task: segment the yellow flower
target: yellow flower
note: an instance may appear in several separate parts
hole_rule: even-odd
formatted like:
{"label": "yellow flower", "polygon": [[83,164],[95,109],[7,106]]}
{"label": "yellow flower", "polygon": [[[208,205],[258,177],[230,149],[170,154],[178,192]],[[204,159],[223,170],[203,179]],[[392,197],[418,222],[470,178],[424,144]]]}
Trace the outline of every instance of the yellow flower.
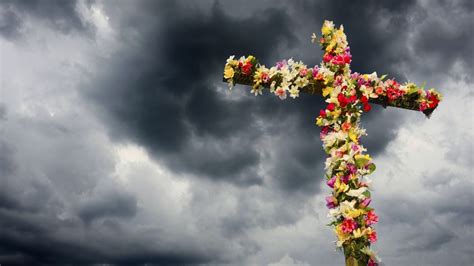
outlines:
{"label": "yellow flower", "polygon": [[360,209],[352,209],[354,210],[349,210],[345,213],[345,217],[356,218],[365,213],[366,212]]}
{"label": "yellow flower", "polygon": [[348,134],[350,139],[354,142],[357,143],[358,143],[358,138],[356,137],[358,137],[356,133],[351,129]]}
{"label": "yellow flower", "polygon": [[323,88],[322,93],[323,97],[325,97],[330,94],[332,93],[330,92],[332,92],[334,88],[332,87],[328,87],[330,86]]}
{"label": "yellow flower", "polygon": [[350,235],[349,234],[345,234],[342,230],[341,226],[337,226],[334,230],[334,231],[337,236],[338,240],[336,244],[339,247],[341,247],[343,243],[349,239],[350,237]]}
{"label": "yellow flower", "polygon": [[340,115],[341,114],[341,110],[338,108],[332,112],[329,113],[333,116],[333,119],[337,119]]}
{"label": "yellow flower", "polygon": [[327,35],[331,33],[331,29],[325,25],[324,24],[321,30],[323,35]]}
{"label": "yellow flower", "polygon": [[349,190],[349,186],[343,182],[341,182],[339,178],[336,178],[335,185],[334,183],[334,188],[336,192],[336,194],[338,194],[342,192],[347,192],[345,191]]}
{"label": "yellow flower", "polygon": [[226,64],[224,71],[224,78],[227,79],[232,79],[234,76],[234,70],[231,66],[227,65]]}
{"label": "yellow flower", "polygon": [[355,229],[353,232],[352,231],[354,238],[358,238],[362,237],[365,233],[365,229],[363,232],[360,228]]}
{"label": "yellow flower", "polygon": [[321,126],[322,126],[323,123],[322,118],[318,117],[316,120],[316,125]]}

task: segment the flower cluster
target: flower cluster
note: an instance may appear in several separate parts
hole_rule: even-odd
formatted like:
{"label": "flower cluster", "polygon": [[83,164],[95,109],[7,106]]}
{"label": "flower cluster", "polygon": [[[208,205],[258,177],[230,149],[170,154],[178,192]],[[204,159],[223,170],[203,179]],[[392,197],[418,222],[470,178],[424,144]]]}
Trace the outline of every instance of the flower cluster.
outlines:
{"label": "flower cluster", "polygon": [[[331,196],[326,197],[326,204],[329,209],[329,215],[332,219],[331,225],[337,237],[336,246],[342,248],[347,259],[357,260],[359,264],[377,265],[379,260],[369,246],[377,240],[377,234],[373,226],[378,221],[378,217],[373,209],[369,206],[371,202],[371,181],[367,176],[375,170],[375,165],[360,142],[360,137],[367,134],[360,126],[360,115],[371,110],[371,103],[378,103],[423,111],[436,108],[442,96],[432,89],[426,90],[412,83],[401,84],[392,79],[385,80],[385,75],[379,78],[376,73],[366,74],[352,73],[349,66],[352,58],[343,27],[336,28],[332,22],[325,21],[322,28],[322,35],[319,42],[324,52],[323,61],[319,66],[309,67],[292,59],[277,62],[275,66],[268,68],[260,64],[253,55],[236,59],[232,55],[227,61],[224,71],[224,77],[231,89],[235,83],[252,84],[252,94],[260,95],[265,87],[281,99],[286,99],[288,94],[293,98],[298,97],[301,90],[313,91],[312,88],[319,88],[327,104],[320,112],[315,123],[322,128],[320,135],[324,149],[328,156],[325,165],[327,184],[332,190]],[[313,42],[318,40],[314,33]]]}

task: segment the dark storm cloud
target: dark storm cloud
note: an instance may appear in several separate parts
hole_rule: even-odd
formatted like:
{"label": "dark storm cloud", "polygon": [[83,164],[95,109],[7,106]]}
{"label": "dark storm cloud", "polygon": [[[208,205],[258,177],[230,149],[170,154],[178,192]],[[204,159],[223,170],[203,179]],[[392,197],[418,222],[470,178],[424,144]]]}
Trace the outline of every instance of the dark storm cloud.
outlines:
{"label": "dark storm cloud", "polygon": [[[269,95],[255,99],[251,97],[230,102],[215,91],[215,84],[221,80],[222,65],[230,54],[241,55],[255,54],[263,63],[272,62],[279,58],[273,51],[285,44],[295,47],[298,39],[292,32],[297,18],[290,18],[285,10],[269,8],[260,13],[240,18],[228,16],[231,10],[224,11],[219,4],[214,4],[210,13],[191,12],[179,4],[155,4],[144,5],[149,9],[158,10],[160,14],[154,22],[155,27],[136,27],[140,23],[133,22],[133,32],[140,32],[138,52],[129,50],[121,51],[108,65],[115,66],[101,81],[91,86],[88,97],[97,103],[104,119],[110,126],[111,135],[124,139],[129,138],[143,145],[158,159],[167,161],[169,166],[178,171],[186,171],[219,180],[226,180],[241,184],[261,183],[255,170],[258,164],[270,164],[262,161],[256,149],[261,136],[268,133],[254,126],[255,118],[277,123],[273,117],[284,115],[298,120],[293,146],[280,153],[277,165],[269,167],[282,188],[290,190],[314,187],[314,167],[307,168],[308,164],[321,164],[324,159],[321,152],[311,157],[306,147],[312,147],[319,130],[313,124],[314,118],[321,106],[321,100],[316,97],[304,96],[292,103],[282,103]],[[353,68],[363,72],[370,72],[375,69],[399,76],[393,67],[406,58],[401,50],[406,48],[405,38],[408,34],[404,28],[410,21],[406,15],[419,10],[414,1],[395,4],[383,4],[372,2],[363,6],[359,2],[341,10],[341,2],[329,5],[304,4],[304,9],[344,24],[355,55],[360,55]],[[371,153],[376,155],[383,150],[395,134],[398,116],[391,116],[392,122],[377,127],[376,133],[366,140]],[[377,28],[379,16],[371,16],[372,12],[382,13],[389,19],[387,28]],[[232,145],[231,139],[240,139],[241,145]],[[372,119],[369,115],[366,119],[369,124]],[[239,90],[248,89],[238,85]],[[149,22],[150,17],[142,20]]]}
{"label": "dark storm cloud", "polygon": [[5,0],[0,2],[0,13],[2,16],[0,19],[0,34],[7,39],[15,38],[21,35],[23,30],[25,17],[30,16],[34,18],[47,23],[50,27],[63,33],[91,31],[92,30],[91,26],[82,20],[76,8],[77,1],[73,0],[69,1],[53,0],[33,0],[17,1]]}
{"label": "dark storm cloud", "polygon": [[393,77],[406,79],[397,70],[395,66],[401,62],[409,60],[408,48],[406,41],[409,31],[407,30],[412,23],[416,23],[424,13],[417,4],[416,0],[402,1],[332,1],[329,3],[321,1],[306,1],[301,3],[300,12],[309,20],[314,21],[315,24],[320,25],[324,19],[332,20],[337,26],[343,24],[353,56],[353,61],[351,65],[352,71],[356,71],[362,73],[371,73],[375,71],[380,74],[386,73]]}
{"label": "dark storm cloud", "polygon": [[[234,19],[225,15],[217,3],[209,16],[172,6],[164,6],[166,12],[160,13],[157,27],[150,32],[142,33],[149,36],[139,49],[139,53],[129,51],[116,62],[105,62],[110,66],[115,66],[98,85],[100,89],[90,90],[88,96],[102,108],[110,121],[112,134],[133,139],[144,146],[158,158],[168,160],[175,170],[183,170],[217,179],[226,179],[232,182],[253,184],[259,180],[254,167],[260,162],[254,141],[247,141],[243,138],[257,139],[261,133],[253,124],[252,117],[258,110],[260,104],[250,97],[240,101],[232,102],[226,101],[215,89],[215,83],[221,80],[222,64],[230,54],[258,54],[260,58],[265,59],[270,55],[273,47],[284,42],[292,42],[293,38],[289,18],[283,11],[270,9],[261,14],[244,19]],[[131,70],[129,66],[140,66]],[[240,176],[245,171],[245,175],[254,177]]]}
{"label": "dark storm cloud", "polygon": [[[242,55],[255,54],[264,64],[272,63],[281,57],[272,51],[282,50],[285,44],[295,48],[299,44],[293,32],[302,18],[313,20],[315,25],[320,25],[322,18],[332,19],[338,24],[344,24],[354,55],[353,69],[364,73],[376,70],[380,73],[389,73],[393,76],[401,77],[394,66],[408,60],[406,39],[408,35],[407,26],[416,21],[423,10],[413,1],[403,1],[395,3],[365,2],[348,4],[337,1],[331,4],[305,3],[300,6],[303,11],[301,18],[289,17],[288,12],[282,9],[269,8],[242,18],[228,15],[233,10],[225,10],[217,3],[208,14],[194,10],[190,11],[181,3],[146,3],[143,21],[147,23],[147,27],[139,27],[140,23],[136,21],[124,28],[138,37],[133,45],[134,50],[122,49],[113,60],[104,62],[108,68],[99,81],[90,85],[87,95],[101,112],[103,119],[109,126],[111,135],[124,141],[130,139],[143,145],[155,157],[166,161],[175,171],[185,171],[218,180],[225,180],[240,184],[260,184],[261,179],[256,172],[257,165],[265,165],[280,186],[288,191],[305,189],[314,194],[316,185],[314,181],[316,165],[322,165],[325,158],[315,138],[319,131],[313,123],[315,117],[322,105],[322,101],[316,96],[303,96],[292,102],[281,102],[269,95],[256,99],[251,96],[235,101],[226,100],[216,91],[215,84],[220,82],[223,64],[229,55]],[[277,116],[292,117],[297,121],[292,143],[293,147],[283,144],[287,148],[274,158],[279,162],[264,162],[257,151],[260,136],[271,133],[255,126],[256,119],[263,119],[267,128],[269,123],[278,123]],[[402,116],[392,114],[390,107],[382,116],[380,108],[374,108],[373,113],[364,117],[370,137],[363,141],[373,156],[379,154],[395,135]],[[309,156],[310,147],[315,147],[313,157]],[[243,86],[236,86],[236,90],[249,90]],[[303,54],[315,53],[313,48]],[[371,124],[383,121],[383,126]],[[126,30],[122,35],[127,36]]]}

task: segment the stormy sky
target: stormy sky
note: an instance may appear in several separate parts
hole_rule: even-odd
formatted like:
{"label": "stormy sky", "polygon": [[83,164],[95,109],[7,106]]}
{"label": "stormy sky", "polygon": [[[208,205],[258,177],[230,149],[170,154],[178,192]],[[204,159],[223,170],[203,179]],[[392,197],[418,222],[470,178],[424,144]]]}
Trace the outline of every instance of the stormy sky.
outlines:
{"label": "stormy sky", "polygon": [[369,135],[362,140],[375,161],[373,204],[381,219],[377,226],[379,239],[374,247],[385,265],[471,265],[474,261],[473,101],[474,9],[472,1],[217,1],[73,1],[37,0],[15,1],[1,0],[0,9],[0,264],[142,264],[173,265],[177,264],[276,265],[343,265],[343,256],[335,250],[323,197],[331,192],[324,184],[323,170],[325,157],[314,120],[324,103],[320,97],[307,95],[282,101],[268,93],[258,97],[251,95],[248,87],[238,86],[230,92],[222,81],[223,67],[228,56],[255,55],[267,66],[290,56],[313,66],[321,61],[321,49],[310,42],[311,33],[318,33],[325,18],[344,25],[353,56],[352,71],[387,74],[402,82],[410,81],[436,88],[445,98],[429,120],[418,112],[376,107],[361,119]]}

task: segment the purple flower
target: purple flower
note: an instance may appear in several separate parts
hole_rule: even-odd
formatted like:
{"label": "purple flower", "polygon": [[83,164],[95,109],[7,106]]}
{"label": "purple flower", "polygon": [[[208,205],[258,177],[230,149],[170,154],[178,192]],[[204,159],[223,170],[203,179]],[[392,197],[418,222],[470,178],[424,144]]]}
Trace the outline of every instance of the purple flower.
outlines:
{"label": "purple flower", "polygon": [[354,152],[357,152],[359,150],[359,146],[355,144],[354,145],[353,143],[351,147]]}
{"label": "purple flower", "polygon": [[351,74],[351,79],[356,80],[359,78],[360,74],[361,73],[355,72]]}
{"label": "purple flower", "polygon": [[353,164],[349,164],[351,163],[347,164],[347,168],[348,168],[350,174],[353,174],[357,172],[357,167]]}
{"label": "purple flower", "polygon": [[351,176],[347,175],[344,175],[346,176],[342,176],[341,181],[345,183],[346,185],[349,181],[349,177]]}
{"label": "purple flower", "polygon": [[327,185],[332,188],[334,188],[334,184],[336,180],[336,176],[333,176],[332,178],[327,181]]}
{"label": "purple flower", "polygon": [[283,61],[278,61],[276,64],[277,69],[280,70],[287,65],[287,61],[285,60],[281,60]]}
{"label": "purple flower", "polygon": [[313,70],[312,71],[313,78],[316,78],[317,74],[318,76],[319,71],[319,67],[318,66],[314,66]]}
{"label": "purple flower", "polygon": [[329,196],[325,198],[326,202],[326,206],[331,209],[336,207],[336,203],[337,201],[333,196]]}
{"label": "purple flower", "polygon": [[364,208],[368,206],[371,202],[371,199],[369,198],[364,199],[362,202],[361,202],[359,206],[362,208]]}

